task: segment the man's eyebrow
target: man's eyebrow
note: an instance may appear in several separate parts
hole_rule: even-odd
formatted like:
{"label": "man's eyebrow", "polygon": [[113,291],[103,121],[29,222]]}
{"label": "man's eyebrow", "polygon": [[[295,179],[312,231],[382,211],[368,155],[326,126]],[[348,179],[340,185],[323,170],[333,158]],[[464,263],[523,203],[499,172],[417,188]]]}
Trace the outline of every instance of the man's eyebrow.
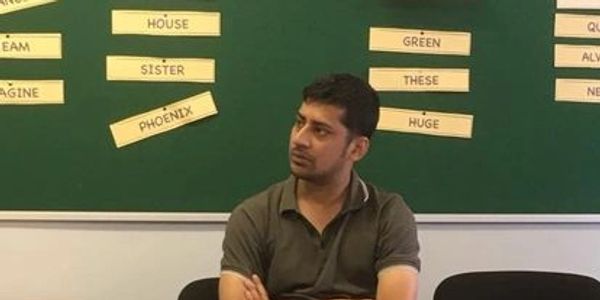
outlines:
{"label": "man's eyebrow", "polygon": [[[325,122],[318,121],[312,120],[311,122],[314,126],[321,127],[325,128],[331,131],[333,131],[333,126]],[[306,121],[306,117],[299,112],[296,113],[297,118],[303,121]]]}
{"label": "man's eyebrow", "polygon": [[318,127],[323,127],[329,130],[333,131],[333,127],[329,124],[324,122],[317,121],[313,121],[314,124]]}

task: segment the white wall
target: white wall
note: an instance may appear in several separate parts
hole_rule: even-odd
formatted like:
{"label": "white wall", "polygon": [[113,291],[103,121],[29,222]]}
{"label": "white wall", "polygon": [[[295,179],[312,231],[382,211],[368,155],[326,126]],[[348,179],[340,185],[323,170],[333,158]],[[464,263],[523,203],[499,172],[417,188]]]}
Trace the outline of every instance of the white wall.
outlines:
{"label": "white wall", "polygon": [[[181,288],[188,282],[196,278],[218,275],[220,246],[225,224],[186,223],[52,222],[0,221],[0,300],[73,300],[155,300],[176,299]],[[419,224],[423,266],[420,289],[420,300],[432,299],[434,287],[448,275],[464,271],[508,269],[538,269],[580,273],[600,278],[600,224]]]}

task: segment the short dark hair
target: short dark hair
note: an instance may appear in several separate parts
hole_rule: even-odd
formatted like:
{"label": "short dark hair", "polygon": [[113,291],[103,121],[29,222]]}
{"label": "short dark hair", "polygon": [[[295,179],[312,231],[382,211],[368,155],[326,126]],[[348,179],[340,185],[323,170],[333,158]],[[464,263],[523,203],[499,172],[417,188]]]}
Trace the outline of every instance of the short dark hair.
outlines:
{"label": "short dark hair", "polygon": [[371,138],[379,119],[379,99],[375,90],[367,83],[361,79],[349,74],[333,74],[326,77],[320,78],[315,81],[303,89],[303,102],[314,102],[333,105],[344,109],[344,115],[341,121],[352,133],[369,138]]}

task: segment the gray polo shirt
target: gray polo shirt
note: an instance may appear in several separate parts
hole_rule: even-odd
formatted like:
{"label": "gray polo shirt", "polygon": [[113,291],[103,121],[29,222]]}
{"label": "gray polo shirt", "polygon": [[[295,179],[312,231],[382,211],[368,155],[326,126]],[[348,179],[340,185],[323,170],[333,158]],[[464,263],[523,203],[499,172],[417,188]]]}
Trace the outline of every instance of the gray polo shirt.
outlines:
{"label": "gray polo shirt", "polygon": [[315,299],[339,297],[354,297],[375,298],[378,272],[387,267],[397,265],[408,265],[420,270],[419,249],[414,216],[399,194],[388,193],[362,181],[354,172],[350,183],[350,193],[340,212],[324,229],[322,235],[300,214],[295,197],[296,178],[292,176],[241,203],[232,213],[228,222],[223,245],[222,271],[233,271],[249,277],[252,273],[260,276],[272,299]]}

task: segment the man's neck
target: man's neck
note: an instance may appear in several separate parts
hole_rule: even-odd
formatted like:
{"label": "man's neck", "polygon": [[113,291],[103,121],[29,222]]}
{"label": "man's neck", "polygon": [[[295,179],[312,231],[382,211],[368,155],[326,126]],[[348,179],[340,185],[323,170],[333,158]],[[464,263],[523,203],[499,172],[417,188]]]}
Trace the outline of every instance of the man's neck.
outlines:
{"label": "man's neck", "polygon": [[298,179],[296,186],[296,194],[299,211],[313,226],[321,235],[326,227],[340,212],[349,189],[348,188],[351,176],[351,172],[345,172],[346,176],[340,176],[337,178],[332,178],[326,182],[321,182],[317,183],[301,179]]}
{"label": "man's neck", "polygon": [[344,201],[351,177],[351,171],[347,172],[344,172],[332,177],[325,181],[319,182],[314,182],[301,179],[298,179],[296,187],[296,195],[297,199],[317,205],[328,206],[339,204]]}

